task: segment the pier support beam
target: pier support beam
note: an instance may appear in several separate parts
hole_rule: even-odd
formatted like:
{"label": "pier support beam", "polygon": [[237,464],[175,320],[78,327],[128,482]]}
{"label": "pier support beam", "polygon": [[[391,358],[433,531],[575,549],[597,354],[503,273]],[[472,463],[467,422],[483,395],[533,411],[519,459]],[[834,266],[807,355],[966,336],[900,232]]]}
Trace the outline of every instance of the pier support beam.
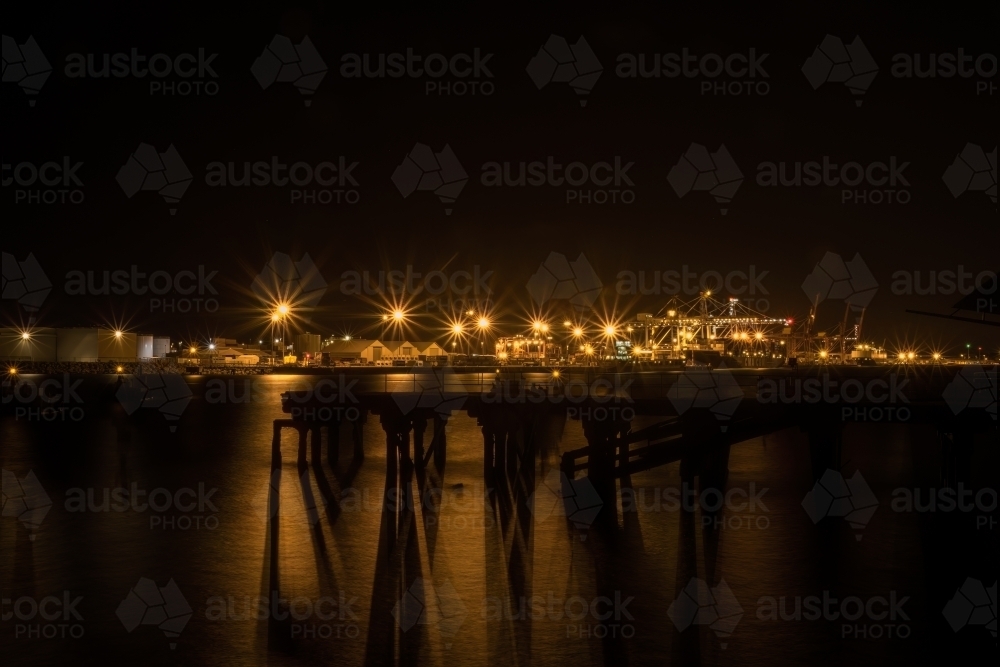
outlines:
{"label": "pier support beam", "polygon": [[311,433],[310,443],[311,447],[311,461],[313,466],[316,467],[320,466],[322,462],[321,460],[322,426],[318,424],[315,424],[308,427],[308,429]]}
{"label": "pier support beam", "polygon": [[390,553],[394,550],[397,538],[403,525],[403,514],[406,509],[412,494],[411,490],[413,466],[409,450],[409,433],[412,426],[410,419],[393,416],[382,415],[380,422],[386,435],[386,481],[384,497],[383,514],[384,539]]}
{"label": "pier support beam", "polygon": [[341,421],[339,419],[329,422],[327,428],[327,437],[328,461],[331,466],[335,467],[339,464],[340,450],[340,441]]}
{"label": "pier support beam", "polygon": [[414,451],[413,458],[414,463],[422,469],[424,465],[424,435],[427,429],[427,419],[420,417],[416,417],[412,420],[413,442],[413,447]]}
{"label": "pier support beam", "polygon": [[812,420],[804,427],[808,435],[813,480],[818,481],[828,469],[839,471],[842,465],[842,442],[843,424],[839,420],[832,418]]}
{"label": "pier support beam", "polygon": [[358,420],[351,422],[352,426],[352,433],[353,453],[355,461],[360,461],[364,459],[364,426],[366,421],[367,413],[363,411]]}
{"label": "pier support beam", "polygon": [[622,420],[598,420],[590,418],[581,419],[588,446],[588,462],[587,475],[601,499],[602,505],[597,519],[607,522],[617,521],[616,482],[615,465],[617,460],[628,459],[628,445],[624,438],[630,430],[630,424]]}
{"label": "pier support beam", "polygon": [[307,443],[308,427],[303,424],[297,424],[296,426],[298,433],[298,441],[297,462],[299,466],[307,466]]}
{"label": "pier support beam", "polygon": [[956,489],[960,482],[967,487],[971,486],[972,459],[974,444],[973,434],[968,431],[956,430],[952,432],[943,432],[939,431],[938,435],[941,446],[941,470],[940,483],[942,487]]}
{"label": "pier support beam", "polygon": [[437,414],[434,418],[434,428],[431,446],[433,450],[433,455],[435,467],[439,470],[443,468],[445,464],[447,443],[446,432],[449,416]]}

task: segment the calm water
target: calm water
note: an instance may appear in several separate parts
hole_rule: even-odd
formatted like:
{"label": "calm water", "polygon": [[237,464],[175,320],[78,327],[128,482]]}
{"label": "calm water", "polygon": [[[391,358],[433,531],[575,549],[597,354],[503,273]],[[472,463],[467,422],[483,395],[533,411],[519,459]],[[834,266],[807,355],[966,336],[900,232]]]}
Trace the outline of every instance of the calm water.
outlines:
{"label": "calm water", "polygon": [[[533,516],[518,519],[513,508],[484,501],[482,490],[482,437],[474,419],[457,412],[449,424],[447,465],[442,473],[431,470],[414,487],[434,490],[433,511],[418,503],[394,557],[379,557],[386,444],[377,416],[368,416],[364,463],[355,467],[345,431],[340,465],[298,472],[293,437],[286,433],[281,474],[277,562],[273,564],[268,515],[272,419],[283,417],[277,395],[296,380],[278,376],[257,378],[253,401],[208,403],[204,378],[186,378],[195,397],[175,423],[147,408],[128,418],[119,414],[109,389],[115,378],[88,378],[80,422],[42,423],[5,411],[0,427],[0,458],[7,480],[33,472],[53,505],[38,527],[30,530],[12,516],[0,520],[0,582],[5,600],[32,599],[4,606],[0,632],[6,664],[291,665],[741,665],[963,664],[981,651],[995,652],[995,639],[982,625],[953,632],[941,615],[945,604],[968,575],[992,585],[996,578],[996,529],[975,526],[980,512],[895,513],[890,505],[894,488],[938,487],[936,438],[932,429],[916,425],[849,425],[844,438],[844,473],[860,470],[880,503],[867,525],[856,529],[838,517],[814,525],[800,503],[813,486],[806,436],[794,429],[732,447],[728,489],[763,492],[754,510],[726,507],[715,516],[673,508],[663,494],[681,488],[678,463],[633,476],[632,487],[641,501],[639,510],[620,515],[617,529],[581,531],[550,511],[554,497],[544,485],[561,452],[587,444],[577,421],[542,439]],[[906,599],[896,620],[777,620],[766,617],[766,597],[785,597],[789,613],[795,596],[824,596]],[[122,605],[143,577],[164,588],[172,580],[192,610],[178,637],[165,634],[155,617]],[[186,494],[164,511],[72,511],[75,499],[90,492],[100,510],[105,491],[133,486],[141,490],[194,491],[195,508]],[[694,578],[730,591],[738,606],[716,604],[685,620],[678,598]],[[268,596],[274,571],[297,619],[272,624],[255,618],[258,596]],[[996,487],[996,441],[977,442],[972,485]],[[55,595],[61,604],[42,607],[59,612],[67,594],[79,616],[31,615],[33,601]],[[730,633],[711,626],[723,606]],[[234,396],[242,396],[245,379],[235,379]],[[199,486],[212,495],[197,508]],[[126,630],[130,618],[148,622]]]}

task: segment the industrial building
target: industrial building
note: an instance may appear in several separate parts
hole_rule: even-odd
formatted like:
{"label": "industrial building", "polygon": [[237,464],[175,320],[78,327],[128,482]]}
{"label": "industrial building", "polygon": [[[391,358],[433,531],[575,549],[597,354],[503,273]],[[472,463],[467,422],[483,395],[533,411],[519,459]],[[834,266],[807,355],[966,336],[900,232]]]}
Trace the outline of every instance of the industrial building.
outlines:
{"label": "industrial building", "polygon": [[26,330],[8,327],[0,329],[0,358],[9,361],[40,362],[74,362],[133,361],[141,359],[165,357],[169,350],[169,338],[95,327],[59,328],[47,328],[37,327]]}
{"label": "industrial building", "polygon": [[375,340],[354,339],[346,340],[338,339],[323,347],[321,351],[323,355],[327,355],[331,361],[346,361],[368,363],[373,363],[381,359],[384,349],[383,344]]}
{"label": "industrial building", "polygon": [[319,334],[305,333],[300,334],[296,334],[294,338],[294,349],[295,353],[300,359],[307,358],[309,359],[316,358],[322,350],[321,336]]}

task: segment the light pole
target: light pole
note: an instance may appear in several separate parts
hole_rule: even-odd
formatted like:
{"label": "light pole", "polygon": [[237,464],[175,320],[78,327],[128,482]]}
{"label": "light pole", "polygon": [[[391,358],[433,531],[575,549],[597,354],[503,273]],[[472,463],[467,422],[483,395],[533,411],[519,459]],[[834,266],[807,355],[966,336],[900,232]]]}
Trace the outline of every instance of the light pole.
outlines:
{"label": "light pole", "polygon": [[491,321],[484,314],[477,319],[477,327],[479,331],[479,334],[481,353],[485,353],[485,343],[486,337],[492,325]]}

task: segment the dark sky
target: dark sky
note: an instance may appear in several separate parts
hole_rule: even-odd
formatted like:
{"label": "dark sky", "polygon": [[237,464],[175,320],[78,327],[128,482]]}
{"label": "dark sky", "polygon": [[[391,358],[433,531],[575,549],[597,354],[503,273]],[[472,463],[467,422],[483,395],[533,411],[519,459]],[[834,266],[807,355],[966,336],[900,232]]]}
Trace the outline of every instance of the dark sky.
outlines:
{"label": "dark sky", "polygon": [[[894,272],[954,271],[961,265],[974,274],[999,267],[996,204],[981,190],[953,196],[941,177],[968,142],[996,151],[996,6],[908,4],[876,9],[872,3],[787,3],[768,9],[702,5],[700,12],[577,3],[570,9],[483,6],[465,11],[431,8],[361,14],[341,3],[309,3],[293,8],[246,2],[237,13],[208,4],[100,11],[78,3],[20,3],[6,9],[2,33],[21,45],[31,34],[54,69],[38,95],[27,96],[15,83],[3,83],[3,164],[78,161],[83,203],[46,205],[17,200],[49,186],[3,186],[4,251],[21,260],[33,252],[54,286],[37,315],[38,323],[58,326],[124,320],[134,329],[181,336],[256,337],[261,328],[250,282],[274,253],[310,254],[329,287],[307,327],[324,332],[359,331],[376,309],[369,300],[340,292],[342,272],[392,270],[488,271],[500,318],[514,323],[531,308],[526,282],[551,252],[586,257],[605,287],[598,310],[657,312],[670,296],[615,296],[616,274],[676,270],[762,273],[769,315],[804,317],[810,304],[800,285],[826,252],[861,257],[880,286],[865,315],[866,338],[952,349],[967,342],[996,350],[997,329],[906,315],[906,308],[944,312],[958,294],[900,295],[892,287]],[[218,312],[180,316],[152,312],[148,296],[78,296],[65,293],[67,273],[127,269],[134,264],[143,272],[217,271]],[[357,204],[290,203],[292,187],[212,187],[205,182],[209,163],[270,161],[274,155],[283,163],[356,162]],[[628,204],[567,203],[567,186],[486,187],[480,180],[485,163],[547,161],[630,163]],[[860,184],[855,190],[905,189],[905,203],[843,203],[843,186],[764,187],[756,182],[759,164],[822,161],[825,155],[834,163],[905,162],[906,188]],[[459,77],[346,78],[340,71],[344,54],[407,53],[491,54],[475,95],[424,94],[428,83],[458,83]],[[693,55],[767,54],[753,95],[702,94],[703,83],[745,81],[748,77],[621,78],[616,70],[619,54],[681,54],[685,48]],[[65,71],[70,54],[131,53],[217,54],[205,76],[70,78]],[[666,176],[693,142],[714,151],[723,143],[745,178],[724,215],[707,191],[677,196]],[[469,177],[449,216],[434,192],[417,191],[404,199],[390,177],[418,141],[439,152],[449,144]],[[307,34],[329,70],[307,105],[290,82],[260,87],[250,67],[277,33],[298,44]],[[604,69],[585,101],[561,81],[537,89],[525,68],[552,33],[575,43],[582,34]],[[178,204],[168,204],[152,190],[127,197],[114,177],[143,141],[164,153],[172,143],[194,178]],[[812,89],[801,68],[828,33],[850,43],[860,35],[879,71],[861,99],[837,81]],[[895,54],[955,54],[959,50],[984,60],[991,76],[907,78],[892,76]],[[151,95],[150,82],[203,81],[216,95]],[[819,310],[825,326],[840,321],[844,302],[831,300]],[[4,322],[25,321],[27,314],[15,301],[3,300]]]}

